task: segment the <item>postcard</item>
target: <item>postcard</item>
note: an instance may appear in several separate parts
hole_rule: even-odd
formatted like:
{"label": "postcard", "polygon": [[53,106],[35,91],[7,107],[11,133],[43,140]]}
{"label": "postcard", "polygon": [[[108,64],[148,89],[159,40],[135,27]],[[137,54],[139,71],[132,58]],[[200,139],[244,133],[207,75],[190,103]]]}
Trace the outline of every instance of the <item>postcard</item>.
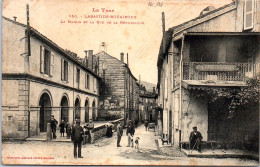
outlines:
{"label": "postcard", "polygon": [[2,5],[2,70],[1,91],[2,164],[7,165],[174,165],[195,166],[208,165],[255,166],[259,165],[259,115],[260,39],[260,0],[254,0],[94,0],[3,0]]}

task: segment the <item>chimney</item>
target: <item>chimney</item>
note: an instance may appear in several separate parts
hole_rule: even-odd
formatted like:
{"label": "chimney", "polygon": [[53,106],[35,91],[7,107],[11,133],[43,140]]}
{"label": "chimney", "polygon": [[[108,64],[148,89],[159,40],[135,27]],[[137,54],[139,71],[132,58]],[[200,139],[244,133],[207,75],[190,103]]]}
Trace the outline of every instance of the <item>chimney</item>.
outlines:
{"label": "chimney", "polygon": [[16,16],[15,16],[13,16],[15,23],[17,18]]}
{"label": "chimney", "polygon": [[121,59],[121,61],[124,62],[124,53],[122,52],[120,53]]}
{"label": "chimney", "polygon": [[84,62],[87,67],[88,67],[88,51],[87,50],[83,51],[85,52],[85,62]]}
{"label": "chimney", "polygon": [[89,50],[88,53],[88,68],[93,71],[93,50]]}

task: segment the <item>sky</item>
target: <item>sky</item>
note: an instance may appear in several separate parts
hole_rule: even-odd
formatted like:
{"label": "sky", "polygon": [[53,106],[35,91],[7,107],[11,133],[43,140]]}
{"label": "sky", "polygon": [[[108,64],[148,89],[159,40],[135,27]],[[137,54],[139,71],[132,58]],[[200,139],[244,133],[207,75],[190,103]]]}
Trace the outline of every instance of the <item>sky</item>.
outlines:
{"label": "sky", "polygon": [[[109,54],[119,59],[122,51],[125,55],[125,63],[127,52],[129,57],[129,65],[133,74],[138,80],[141,75],[141,80],[155,84],[157,83],[157,60],[160,44],[162,37],[162,12],[165,12],[165,24],[166,30],[174,26],[197,17],[204,8],[211,6],[218,8],[231,2],[231,0],[140,0],[109,0],[27,0],[3,0],[2,5],[2,15],[11,19],[16,15],[17,21],[26,24],[26,4],[29,4],[30,16],[30,25],[44,35],[64,49],[68,49],[76,53],[80,58],[85,56],[84,50],[93,50],[94,54],[104,50]],[[90,16],[101,16],[128,16],[131,18],[90,18]],[[144,23],[145,24],[120,24],[121,21]],[[106,48],[100,46],[102,42],[106,42]],[[69,21],[76,22],[78,23],[69,23]]]}

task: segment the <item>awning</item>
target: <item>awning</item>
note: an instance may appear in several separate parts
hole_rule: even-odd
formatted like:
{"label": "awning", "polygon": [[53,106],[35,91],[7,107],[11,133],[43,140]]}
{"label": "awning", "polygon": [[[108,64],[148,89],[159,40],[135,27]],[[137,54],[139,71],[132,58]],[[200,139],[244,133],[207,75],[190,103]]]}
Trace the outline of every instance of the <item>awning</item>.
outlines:
{"label": "awning", "polygon": [[211,88],[229,88],[234,87],[232,88],[239,87],[243,87],[247,86],[245,81],[222,81],[204,80],[183,80],[182,83],[183,87],[187,89],[199,89],[203,90]]}

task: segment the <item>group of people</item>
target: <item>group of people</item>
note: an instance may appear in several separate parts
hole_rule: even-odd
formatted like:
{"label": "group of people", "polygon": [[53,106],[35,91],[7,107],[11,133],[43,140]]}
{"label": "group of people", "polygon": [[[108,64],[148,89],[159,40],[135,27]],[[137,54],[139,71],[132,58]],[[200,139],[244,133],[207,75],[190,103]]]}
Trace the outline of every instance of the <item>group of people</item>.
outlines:
{"label": "group of people", "polygon": [[[60,137],[64,137],[65,130],[66,130],[67,138],[70,138],[71,134],[71,127],[69,123],[68,122],[66,123],[63,119],[59,125],[60,129]],[[58,122],[54,117],[54,115],[51,116],[50,125],[51,123],[52,138],[55,139],[57,138],[56,134],[56,130]]]}
{"label": "group of people", "polygon": [[[138,151],[139,149],[139,139],[141,138],[137,137],[136,137],[134,141],[135,128],[133,123],[132,120],[130,120],[127,126],[126,132],[127,140],[128,138],[128,143],[127,147],[134,147],[134,143],[135,143],[135,147]],[[123,126],[122,122],[120,122],[117,127],[117,147],[121,147],[120,143],[123,133]]]}
{"label": "group of people", "polygon": [[[64,120],[63,119],[59,125],[60,129],[61,137],[64,137],[65,130],[66,128],[67,138],[71,138],[72,141],[74,145],[74,149],[73,154],[74,152],[74,158],[83,158],[81,155],[82,141],[83,143],[84,137],[82,136],[86,136],[90,141],[91,139],[90,131],[93,129],[94,129],[94,125],[91,119],[90,120],[86,125],[82,126],[80,125],[80,121],[79,119],[75,119],[74,123],[71,127],[69,123],[64,122]],[[56,133],[56,129],[58,122],[54,117],[52,114],[50,122],[53,140],[57,138]]]}

